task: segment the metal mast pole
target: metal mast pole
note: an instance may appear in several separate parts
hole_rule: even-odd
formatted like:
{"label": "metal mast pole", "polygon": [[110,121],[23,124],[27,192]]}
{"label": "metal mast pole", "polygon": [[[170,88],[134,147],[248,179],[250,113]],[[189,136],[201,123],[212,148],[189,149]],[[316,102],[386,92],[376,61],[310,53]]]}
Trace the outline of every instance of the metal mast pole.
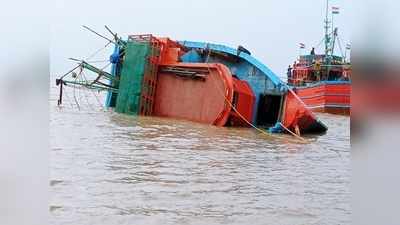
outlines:
{"label": "metal mast pole", "polygon": [[331,31],[332,29],[331,36],[331,47],[330,45],[331,56],[333,56],[334,50],[334,44],[335,40],[336,36],[335,38],[334,27],[334,13],[331,13]]}
{"label": "metal mast pole", "polygon": [[326,3],[326,8],[325,27],[325,50],[324,63],[326,66],[326,76],[322,75],[323,80],[327,80],[329,79],[330,69],[330,65],[331,59],[330,61],[329,51],[331,40],[330,41],[331,37],[329,35],[329,18],[328,20],[329,12],[329,0],[327,0]]}
{"label": "metal mast pole", "polygon": [[329,0],[327,0],[326,3],[326,9],[325,26],[325,56],[327,56],[329,51],[329,45],[330,41],[329,32],[328,34],[329,30],[329,22],[328,18],[329,10]]}

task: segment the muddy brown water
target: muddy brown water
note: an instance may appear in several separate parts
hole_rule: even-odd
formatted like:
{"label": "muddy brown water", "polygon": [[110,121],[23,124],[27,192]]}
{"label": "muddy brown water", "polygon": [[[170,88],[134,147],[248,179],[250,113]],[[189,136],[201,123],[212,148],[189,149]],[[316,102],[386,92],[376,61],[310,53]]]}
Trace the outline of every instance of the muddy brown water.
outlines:
{"label": "muddy brown water", "polygon": [[[51,145],[51,159],[50,174],[51,196],[50,208],[52,224],[72,224],[76,225],[103,224],[111,225],[146,224],[277,224],[281,225],[312,224],[350,224],[350,117],[325,114],[317,114],[328,125],[329,129],[325,135],[307,136],[310,144],[303,144],[293,141],[293,137],[286,135],[267,137],[251,129],[243,128],[222,128],[189,122],[162,118],[126,116],[102,109],[100,105],[102,100],[102,96],[98,99],[79,98],[80,110],[75,106],[71,91],[62,108],[56,106],[56,90],[50,99],[51,117],[50,125]],[[85,93],[89,96],[96,96],[91,93]]]}

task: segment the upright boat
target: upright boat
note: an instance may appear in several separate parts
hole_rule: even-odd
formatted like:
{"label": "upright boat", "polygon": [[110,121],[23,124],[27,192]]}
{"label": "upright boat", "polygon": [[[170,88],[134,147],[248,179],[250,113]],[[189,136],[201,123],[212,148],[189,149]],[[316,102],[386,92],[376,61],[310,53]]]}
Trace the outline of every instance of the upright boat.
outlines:
{"label": "upright boat", "polygon": [[[288,68],[288,84],[297,95],[302,99],[309,109],[315,111],[339,114],[350,114],[351,104],[350,106],[351,84],[351,64],[346,55],[351,46],[347,45],[345,48],[345,52],[343,52],[342,45],[338,36],[338,28],[333,26],[333,21],[334,15],[339,13],[339,8],[332,6],[332,16],[330,22],[328,17],[329,13],[329,1],[327,0],[325,24],[325,34],[322,42],[325,44],[324,54],[316,54],[313,47],[309,55],[300,55],[293,65],[294,66]],[[335,48],[339,48],[341,55],[335,55]],[[300,48],[304,48],[305,44],[300,44]]]}
{"label": "upright boat", "polygon": [[[135,115],[167,117],[187,120],[219,126],[229,126],[252,127],[273,132],[320,133],[326,132],[327,128],[304,104],[290,88],[283,82],[266,66],[253,57],[249,51],[243,47],[233,48],[222,45],[202,42],[184,41],[174,41],[168,38],[161,38],[148,34],[143,35],[130,35],[125,41],[114,34],[114,40],[108,40],[115,44],[114,52],[109,56],[112,67],[110,72],[98,68],[82,60],[78,60],[78,66],[61,77],[56,82],[60,87],[59,105],[62,103],[62,94],[63,86],[74,86],[79,85],[91,89],[104,90],[108,92],[105,106],[113,108],[116,112]],[[94,73],[93,79],[76,79],[85,69]],[[75,79],[66,78],[71,74]]]}

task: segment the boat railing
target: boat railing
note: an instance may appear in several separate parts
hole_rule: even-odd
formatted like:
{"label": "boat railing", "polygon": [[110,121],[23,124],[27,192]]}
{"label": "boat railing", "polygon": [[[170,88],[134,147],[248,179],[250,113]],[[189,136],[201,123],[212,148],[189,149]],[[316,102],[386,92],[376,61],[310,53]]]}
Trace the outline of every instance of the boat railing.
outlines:
{"label": "boat railing", "polygon": [[323,83],[330,84],[337,84],[350,83],[351,81],[350,79],[342,78],[343,79],[333,80],[317,80],[303,79],[299,79],[289,78],[287,84],[291,86],[297,86],[301,87],[302,86],[306,86],[315,85]]}

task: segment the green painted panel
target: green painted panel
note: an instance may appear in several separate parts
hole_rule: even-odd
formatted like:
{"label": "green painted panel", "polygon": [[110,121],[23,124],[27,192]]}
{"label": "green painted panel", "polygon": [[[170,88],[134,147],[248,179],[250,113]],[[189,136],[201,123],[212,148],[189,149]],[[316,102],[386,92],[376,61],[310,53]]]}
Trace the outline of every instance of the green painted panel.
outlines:
{"label": "green painted panel", "polygon": [[121,113],[138,115],[139,111],[140,99],[141,94],[142,82],[148,57],[150,50],[148,43],[128,42],[125,51],[125,55],[123,63],[121,69],[119,89],[115,111]]}

